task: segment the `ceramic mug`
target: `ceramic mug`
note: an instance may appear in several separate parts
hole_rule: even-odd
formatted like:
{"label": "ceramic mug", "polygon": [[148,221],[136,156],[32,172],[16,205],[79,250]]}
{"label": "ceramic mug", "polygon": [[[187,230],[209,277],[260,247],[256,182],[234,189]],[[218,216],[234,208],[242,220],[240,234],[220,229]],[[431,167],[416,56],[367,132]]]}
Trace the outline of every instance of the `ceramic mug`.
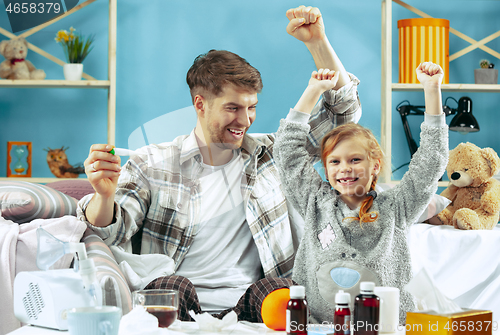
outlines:
{"label": "ceramic mug", "polygon": [[73,308],[67,311],[68,330],[70,335],[118,335],[120,321],[122,314],[121,308],[113,306],[97,306],[95,307],[83,307]]}
{"label": "ceramic mug", "polygon": [[380,299],[379,333],[392,333],[397,332],[399,323],[399,297],[400,293],[398,288],[392,287],[375,287],[374,292]]}
{"label": "ceramic mug", "polygon": [[147,311],[149,313],[158,318],[159,327],[165,328],[174,323],[178,316],[178,291],[174,290],[160,289],[150,289],[148,290],[142,290],[133,292],[132,296],[133,306],[143,306]]}

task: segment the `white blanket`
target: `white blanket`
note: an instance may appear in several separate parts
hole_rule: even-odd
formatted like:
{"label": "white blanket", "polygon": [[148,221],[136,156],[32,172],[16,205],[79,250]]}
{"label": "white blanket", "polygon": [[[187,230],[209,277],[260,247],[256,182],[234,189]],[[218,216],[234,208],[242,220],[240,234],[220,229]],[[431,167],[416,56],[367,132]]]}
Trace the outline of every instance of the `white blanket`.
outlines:
{"label": "white blanket", "polygon": [[411,227],[409,238],[410,249],[414,274],[424,266],[433,277],[437,287],[442,293],[461,307],[493,311],[493,321],[500,321],[500,226],[496,226],[493,230],[477,230],[469,231],[459,230],[449,226],[434,226],[426,224],[416,224]]}
{"label": "white blanket", "polygon": [[131,291],[140,290],[144,289],[151,281],[159,277],[172,275],[174,273],[175,265],[173,259],[166,255],[160,254],[151,254],[137,255],[123,250],[123,248],[116,246],[111,246],[110,248],[120,268],[124,274]]}
{"label": "white blanket", "polygon": [[[77,219],[73,216],[65,216],[61,218],[51,219],[40,219],[21,225],[5,219],[0,216],[0,292],[2,292],[2,302],[0,305],[0,335],[10,332],[21,326],[20,322],[14,317],[13,302],[13,286],[15,275],[21,271],[37,271],[36,262],[37,241],[36,234],[36,228],[41,226],[48,232],[64,242],[79,242],[86,228],[85,224]],[[68,268],[73,257],[69,257],[64,257],[55,264],[52,268]]]}

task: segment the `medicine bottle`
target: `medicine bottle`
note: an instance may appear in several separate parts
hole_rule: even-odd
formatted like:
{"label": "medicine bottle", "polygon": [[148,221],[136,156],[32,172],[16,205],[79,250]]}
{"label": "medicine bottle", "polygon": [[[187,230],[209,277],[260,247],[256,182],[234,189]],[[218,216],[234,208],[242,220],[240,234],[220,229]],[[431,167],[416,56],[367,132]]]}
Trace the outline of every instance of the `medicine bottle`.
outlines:
{"label": "medicine bottle", "polygon": [[334,335],[350,335],[351,316],[351,312],[349,306],[351,298],[349,293],[344,292],[343,290],[339,290],[335,297],[335,301],[336,305],[335,309],[333,322],[334,324]]}
{"label": "medicine bottle", "polygon": [[286,318],[286,329],[287,335],[307,335],[308,307],[307,302],[305,298],[305,287],[297,285],[290,287],[290,299],[287,305]]}
{"label": "medicine bottle", "polygon": [[355,335],[378,335],[380,306],[380,298],[374,294],[375,283],[371,282],[360,282],[360,294],[355,297],[354,308],[353,333]]}

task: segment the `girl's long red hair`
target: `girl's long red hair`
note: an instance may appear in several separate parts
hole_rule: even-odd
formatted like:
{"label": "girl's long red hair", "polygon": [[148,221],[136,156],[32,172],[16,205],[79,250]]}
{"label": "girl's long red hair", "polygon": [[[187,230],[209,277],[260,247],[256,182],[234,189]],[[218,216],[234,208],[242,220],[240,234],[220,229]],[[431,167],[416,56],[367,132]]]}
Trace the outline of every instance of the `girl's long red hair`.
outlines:
{"label": "girl's long red hair", "polygon": [[[338,143],[346,139],[354,138],[365,139],[365,143],[364,147],[368,154],[368,158],[372,161],[379,161],[380,167],[382,171],[384,158],[383,152],[378,142],[372,132],[366,128],[354,123],[349,123],[337,127],[332,130],[323,137],[321,144],[321,157],[325,171],[327,175],[327,156],[331,153]],[[358,219],[361,226],[363,222],[375,222],[378,218],[378,212],[369,212],[375,198],[371,195],[364,199],[360,207],[359,218],[351,217],[348,218],[358,221]],[[374,176],[369,190],[374,190],[377,180],[377,176]]]}

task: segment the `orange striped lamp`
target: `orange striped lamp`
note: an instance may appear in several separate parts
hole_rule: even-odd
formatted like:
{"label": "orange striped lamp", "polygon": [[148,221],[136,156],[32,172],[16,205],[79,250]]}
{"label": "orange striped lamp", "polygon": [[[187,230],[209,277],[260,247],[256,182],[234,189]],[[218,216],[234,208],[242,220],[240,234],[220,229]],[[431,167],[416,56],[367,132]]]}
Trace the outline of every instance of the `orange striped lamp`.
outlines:
{"label": "orange striped lamp", "polygon": [[419,83],[416,74],[415,69],[421,62],[430,61],[440,65],[443,69],[445,75],[443,81],[444,84],[449,84],[449,20],[434,18],[413,18],[409,19],[398,20],[399,40],[399,83]]}

